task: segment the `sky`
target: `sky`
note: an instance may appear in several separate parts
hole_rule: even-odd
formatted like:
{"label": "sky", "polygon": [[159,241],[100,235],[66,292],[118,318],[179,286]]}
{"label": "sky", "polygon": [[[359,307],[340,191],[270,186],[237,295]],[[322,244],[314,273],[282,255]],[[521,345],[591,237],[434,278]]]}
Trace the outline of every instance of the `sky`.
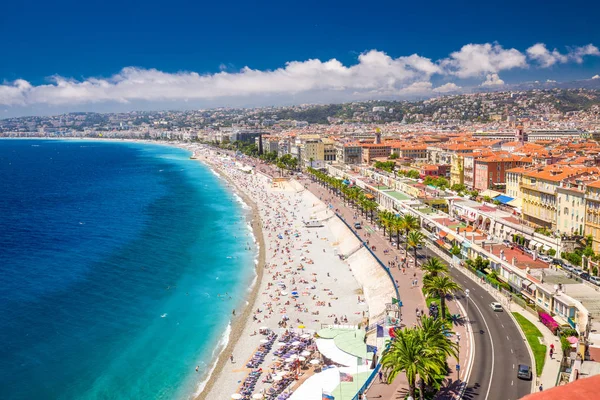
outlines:
{"label": "sky", "polygon": [[227,106],[257,106],[339,102],[370,99],[408,99],[462,92],[478,87],[500,88],[504,85],[537,80],[567,81],[600,77],[600,29],[595,28],[600,2],[574,0],[569,2],[512,0],[500,2],[431,0],[427,2],[380,1],[376,2],[306,0],[302,2],[233,0],[212,2],[171,0],[167,2],[147,1],[23,1],[3,3],[0,14],[0,118],[23,115],[53,114],[71,111],[123,111],[151,109],[185,109]]}

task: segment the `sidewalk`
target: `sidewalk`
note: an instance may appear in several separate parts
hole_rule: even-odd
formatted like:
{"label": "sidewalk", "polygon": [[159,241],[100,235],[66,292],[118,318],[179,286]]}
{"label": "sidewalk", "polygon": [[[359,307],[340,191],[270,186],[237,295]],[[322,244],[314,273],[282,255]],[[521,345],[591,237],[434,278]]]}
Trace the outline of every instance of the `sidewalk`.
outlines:
{"label": "sidewalk", "polygon": [[[555,387],[560,369],[560,363],[562,352],[559,338],[551,333],[548,328],[541,323],[538,318],[520,306],[512,302],[511,301],[510,306],[511,312],[517,312],[522,315],[535,325],[543,335],[543,342],[547,347],[545,358],[545,362],[541,377],[537,377],[534,392],[539,391],[539,385],[542,384],[544,390]],[[549,354],[550,344],[554,344],[555,353],[553,359],[551,359]]]}

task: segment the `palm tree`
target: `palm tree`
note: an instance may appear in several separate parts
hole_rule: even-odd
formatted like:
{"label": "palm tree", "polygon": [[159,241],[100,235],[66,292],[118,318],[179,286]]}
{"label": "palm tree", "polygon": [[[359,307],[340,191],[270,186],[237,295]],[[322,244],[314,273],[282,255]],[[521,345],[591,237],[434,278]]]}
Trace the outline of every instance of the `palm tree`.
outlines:
{"label": "palm tree", "polygon": [[[408,233],[412,230],[416,230],[420,228],[420,224],[418,218],[410,214],[406,214],[401,217],[401,222],[400,220],[399,227],[403,230],[404,230],[406,236],[408,236]],[[408,252],[408,245],[406,245],[405,252]]]}
{"label": "palm tree", "polygon": [[365,210],[366,213],[370,213],[370,220],[372,223],[373,219],[373,211],[377,209],[378,205],[375,201],[370,200],[366,199],[363,206]]}
{"label": "palm tree", "polygon": [[445,310],[445,304],[446,296],[454,293],[463,289],[459,285],[446,275],[438,275],[424,281],[423,290],[427,297],[439,297],[440,301],[441,311],[442,315],[441,316],[444,321],[446,317]]}
{"label": "palm tree", "polygon": [[386,210],[382,211],[378,214],[379,223],[383,229],[384,238],[386,235],[386,230],[390,232],[390,236],[391,238],[391,229],[389,229],[391,225],[392,218],[394,217],[392,213]]}
{"label": "palm tree", "polygon": [[425,384],[432,385],[436,378],[443,377],[447,369],[446,358],[451,355],[456,356],[457,345],[444,335],[445,326],[443,322],[424,316],[419,326],[410,328],[399,329],[395,331],[396,337],[392,339],[389,346],[384,352],[381,360],[382,368],[388,372],[388,380],[390,384],[401,371],[405,373],[409,386],[409,394],[414,398],[418,376],[420,390],[419,397],[423,400],[425,391]]}
{"label": "palm tree", "polygon": [[414,255],[415,267],[417,264],[417,250],[419,246],[423,245],[425,241],[425,237],[424,236],[421,232],[417,231],[411,231],[412,232],[409,232],[406,241],[407,239],[407,246],[408,248],[412,248],[414,251]]}
{"label": "palm tree", "polygon": [[430,257],[425,263],[421,265],[422,270],[426,272],[429,277],[435,277],[439,274],[448,272],[447,266],[439,258],[435,257]]}
{"label": "palm tree", "polygon": [[390,346],[384,353],[381,360],[382,368],[388,372],[388,383],[391,383],[400,372],[404,372],[406,376],[409,387],[409,393],[411,397],[415,398],[415,393],[417,377],[425,377],[434,373],[442,373],[442,368],[438,359],[430,357],[425,348],[423,341],[420,339],[416,328],[408,328],[400,330],[396,330],[396,337],[391,341]]}

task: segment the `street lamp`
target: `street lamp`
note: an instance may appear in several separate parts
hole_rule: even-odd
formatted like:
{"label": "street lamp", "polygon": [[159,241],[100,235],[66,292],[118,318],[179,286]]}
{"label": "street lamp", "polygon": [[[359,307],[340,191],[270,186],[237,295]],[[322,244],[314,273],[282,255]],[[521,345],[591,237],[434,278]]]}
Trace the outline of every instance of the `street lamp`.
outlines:
{"label": "street lamp", "polygon": [[469,302],[469,298],[470,290],[468,289],[465,290],[466,302],[466,312],[467,322],[469,322],[468,311]]}
{"label": "street lamp", "polygon": [[460,378],[460,368],[459,370],[460,362],[460,333],[457,332],[456,336],[457,352],[457,380],[461,379]]}

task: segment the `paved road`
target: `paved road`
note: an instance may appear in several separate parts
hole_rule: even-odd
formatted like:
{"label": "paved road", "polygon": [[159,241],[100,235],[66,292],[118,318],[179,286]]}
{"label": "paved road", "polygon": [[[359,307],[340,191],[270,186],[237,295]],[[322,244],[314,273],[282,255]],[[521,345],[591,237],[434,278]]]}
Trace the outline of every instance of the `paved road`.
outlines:
{"label": "paved road", "polygon": [[[531,382],[518,379],[517,374],[518,363],[532,365],[529,353],[520,332],[506,311],[496,312],[491,309],[490,303],[496,301],[490,294],[459,271],[454,269],[450,272],[454,280],[470,291],[469,297],[468,316],[474,333],[475,347],[475,359],[465,398],[470,399],[505,400],[517,400],[531,392]],[[467,306],[466,297],[463,293],[459,300],[466,310]]]}
{"label": "paved road", "polygon": [[[474,345],[475,349],[474,362],[464,398],[470,400],[517,400],[531,392],[531,382],[518,379],[517,374],[518,363],[533,365],[525,343],[516,325],[506,312],[494,312],[489,304],[496,301],[490,294],[465,275],[455,268],[451,268],[450,272],[453,279],[465,289],[470,291],[468,305],[464,293],[457,296],[460,302],[467,312],[474,334]],[[436,255],[430,249],[426,248],[422,251],[425,256],[431,257]]]}

